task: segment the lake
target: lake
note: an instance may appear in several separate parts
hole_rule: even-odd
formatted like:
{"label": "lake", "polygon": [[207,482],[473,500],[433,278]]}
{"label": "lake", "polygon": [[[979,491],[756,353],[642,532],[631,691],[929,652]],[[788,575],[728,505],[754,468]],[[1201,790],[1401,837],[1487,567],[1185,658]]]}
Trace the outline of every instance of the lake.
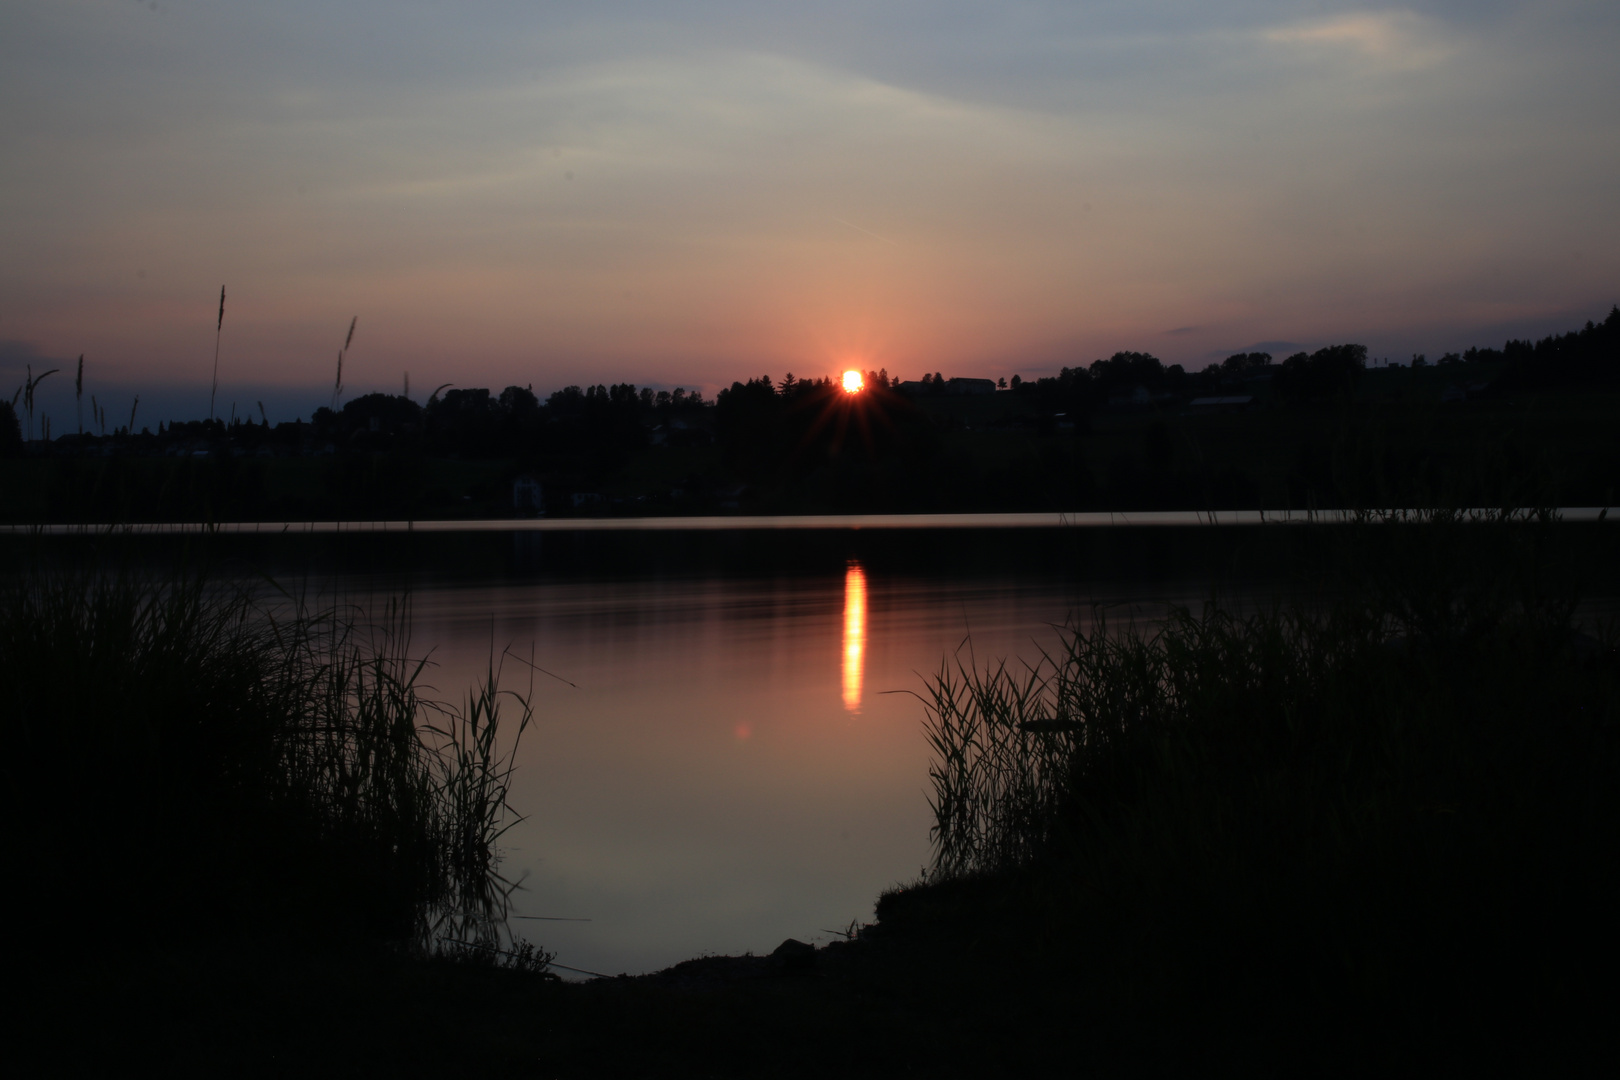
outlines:
{"label": "lake", "polygon": [[[914,880],[930,858],[929,753],[922,731],[928,677],[948,662],[1032,661],[1058,641],[1055,627],[1103,609],[1113,621],[1158,619],[1173,603],[1196,607],[1211,595],[1247,603],[1292,591],[1352,534],[1287,527],[927,528],[914,527],[598,529],[577,523],[567,529],[234,534],[204,538],[158,534],[130,537],[128,549],[167,563],[179,552],[244,580],[264,576],[360,604],[408,592],[413,614],[413,652],[430,656],[437,696],[457,699],[505,652],[533,660],[535,721],[519,748],[512,804],[524,817],[504,837],[504,874],[520,883],[512,928],[582,972],[645,973],[697,955],[769,952],[786,937],[818,942],[871,917],[880,891]],[[508,689],[530,691],[530,669],[508,657],[502,679]],[[53,553],[91,548],[94,537],[37,538]],[[1605,618],[1613,614],[1614,581],[1598,584]]]}
{"label": "lake", "polygon": [[[786,937],[817,942],[871,916],[880,891],[915,879],[929,858],[928,751],[922,732],[927,677],[949,660],[1033,659],[1058,639],[1054,627],[1105,604],[1112,619],[1157,617],[1169,603],[1201,603],[1216,575],[1198,560],[1155,551],[1165,540],[1125,533],[1080,552],[1051,534],[845,532],[804,535],[472,537],[459,549],[398,549],[399,538],[369,538],[363,552],[349,550],[327,582],[353,597],[410,591],[414,650],[433,657],[431,680],[443,698],[459,696],[508,648],[549,673],[532,677],[535,722],[520,745],[512,804],[526,817],[505,836],[503,873],[521,883],[513,928],[579,971],[611,973],[655,970],[696,955],[770,951]],[[503,685],[528,691],[529,668],[507,658]]]}

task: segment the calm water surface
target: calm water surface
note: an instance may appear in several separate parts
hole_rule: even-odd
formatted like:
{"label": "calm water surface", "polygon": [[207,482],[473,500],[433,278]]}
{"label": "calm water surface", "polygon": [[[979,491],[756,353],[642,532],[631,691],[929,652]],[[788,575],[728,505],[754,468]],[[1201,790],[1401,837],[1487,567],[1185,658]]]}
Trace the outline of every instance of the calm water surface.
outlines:
{"label": "calm water surface", "polygon": [[[359,599],[411,591],[415,653],[431,653],[438,697],[459,698],[507,647],[561,678],[534,677],[536,720],[520,747],[512,803],[526,818],[505,836],[505,874],[522,882],[516,913],[590,921],[516,920],[512,926],[573,967],[608,973],[650,971],[705,953],[767,952],[787,937],[819,941],[855,921],[868,921],[881,890],[914,880],[929,858],[928,751],[922,733],[927,678],[969,641],[977,661],[1032,659],[1057,643],[1054,626],[1106,605],[1112,619],[1158,619],[1170,603],[1196,606],[1215,590],[1228,602],[1292,592],[1337,534],[1281,529],[969,529],[865,528],[793,530],[696,529],[507,531],[218,537],[213,556],[257,581],[262,574]],[[1619,615],[1620,581],[1595,582],[1594,618]],[[174,550],[171,537],[135,539],[159,566]],[[524,690],[529,669],[508,659],[504,685]]]}
{"label": "calm water surface", "polygon": [[[769,951],[787,937],[822,941],[854,920],[869,921],[879,891],[914,878],[929,857],[928,751],[922,735],[924,678],[970,639],[977,658],[1030,657],[1056,640],[1053,626],[1102,602],[1150,618],[1168,601],[1199,602],[1197,587],[1075,584],[1041,579],[942,581],[887,575],[852,559],[838,572],[771,578],[712,575],[673,579],[435,584],[413,588],[415,649],[432,648],[440,696],[457,696],[507,646],[572,684],[538,675],[533,686],[537,720],[520,748],[513,803],[527,818],[506,834],[504,873],[524,882],[515,907],[520,915],[590,919],[586,922],[516,920],[517,931],[557,952],[559,962],[606,973],[651,971],[699,954]],[[505,684],[523,689],[529,672],[508,660]]]}

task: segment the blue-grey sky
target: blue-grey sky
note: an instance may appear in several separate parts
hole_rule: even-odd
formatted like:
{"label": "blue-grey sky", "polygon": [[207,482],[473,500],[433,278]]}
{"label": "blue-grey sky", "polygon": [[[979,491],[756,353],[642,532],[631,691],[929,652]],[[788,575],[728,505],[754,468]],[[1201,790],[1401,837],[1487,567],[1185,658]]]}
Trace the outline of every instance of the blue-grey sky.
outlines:
{"label": "blue-grey sky", "polygon": [[[344,375],[349,392],[437,386],[611,382],[713,388],[755,373],[823,374],[852,364],[904,374],[1037,375],[1128,347],[1193,367],[1259,342],[1363,341],[1377,356],[1442,351],[1575,326],[1620,300],[1620,7],[1610,2],[1421,2],[1389,7],[1337,2],[727,3],[202,3],[198,0],[8,0],[0,27],[0,381],[85,353],[87,378],[120,413],[139,392],[144,420],[206,413],[219,284],[230,289],[221,353],[220,398],[287,418],[329,401],[335,357],[352,316],[360,321]],[[45,382],[38,406],[61,420],[73,412],[70,376]]]}

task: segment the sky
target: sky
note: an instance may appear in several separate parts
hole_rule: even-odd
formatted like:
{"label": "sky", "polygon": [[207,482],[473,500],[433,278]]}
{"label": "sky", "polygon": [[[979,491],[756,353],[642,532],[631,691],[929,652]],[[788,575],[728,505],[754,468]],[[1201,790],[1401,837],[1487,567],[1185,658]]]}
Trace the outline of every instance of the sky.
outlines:
{"label": "sky", "polygon": [[[357,318],[342,394],[437,387],[615,383],[715,390],[743,377],[884,368],[893,374],[1032,378],[1130,348],[1194,369],[1256,345],[1277,353],[1349,340],[1396,359],[1564,330],[1604,316],[1620,291],[1620,6],[1609,0],[1426,0],[1401,6],[1250,0],[914,2],[490,2],[6,0],[0,25],[0,379],[7,396],[27,374],[85,359],[85,390],[120,419],[139,393],[141,423],[208,414],[219,288],[227,286],[216,409],[290,420],[332,400],[336,354]],[[41,383],[36,407],[62,431],[74,408],[71,370]]]}

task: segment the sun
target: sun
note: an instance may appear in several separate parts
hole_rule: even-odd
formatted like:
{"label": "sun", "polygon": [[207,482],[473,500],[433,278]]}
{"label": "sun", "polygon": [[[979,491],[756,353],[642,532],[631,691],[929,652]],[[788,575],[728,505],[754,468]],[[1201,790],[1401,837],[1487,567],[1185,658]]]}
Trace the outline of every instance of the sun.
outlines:
{"label": "sun", "polygon": [[844,390],[849,393],[857,393],[863,389],[864,381],[862,374],[857,370],[848,370],[842,374],[842,385]]}

